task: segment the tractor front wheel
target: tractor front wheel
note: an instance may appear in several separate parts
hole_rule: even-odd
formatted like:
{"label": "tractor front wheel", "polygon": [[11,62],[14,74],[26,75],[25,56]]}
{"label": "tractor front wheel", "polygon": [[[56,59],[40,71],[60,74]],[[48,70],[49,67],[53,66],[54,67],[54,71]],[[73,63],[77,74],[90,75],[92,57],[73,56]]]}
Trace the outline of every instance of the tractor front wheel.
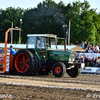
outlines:
{"label": "tractor front wheel", "polygon": [[66,70],[66,66],[65,65],[63,62],[59,62],[55,63],[52,67],[52,71],[53,75],[57,77],[61,77],[65,74]]}
{"label": "tractor front wheel", "polygon": [[67,70],[67,72],[69,76],[75,78],[73,77],[77,77],[80,73],[81,72],[80,68],[77,68],[75,67],[69,70]]}

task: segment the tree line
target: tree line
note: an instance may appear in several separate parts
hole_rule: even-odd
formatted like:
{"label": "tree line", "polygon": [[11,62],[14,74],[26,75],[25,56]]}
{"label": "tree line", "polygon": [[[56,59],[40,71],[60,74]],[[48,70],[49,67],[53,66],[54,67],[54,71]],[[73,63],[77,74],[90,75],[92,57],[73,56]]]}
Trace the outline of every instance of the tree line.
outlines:
{"label": "tree line", "polygon": [[[4,42],[5,40],[5,33],[7,29],[11,27],[12,20],[13,22],[13,27],[21,27],[22,31],[21,32],[21,43],[26,43],[27,39],[27,34],[55,34],[60,37],[65,37],[66,32],[69,26],[69,19],[71,22],[71,43],[76,44],[78,44],[82,42],[82,41],[86,41],[90,44],[96,44],[100,43],[100,21],[100,13],[97,13],[95,8],[90,8],[90,5],[88,1],[84,0],[84,2],[76,1],[65,5],[63,1],[58,2],[60,3],[55,3],[55,1],[51,0],[46,0],[42,2],[40,2],[37,6],[37,7],[29,9],[23,9],[19,7],[15,9],[14,7],[9,7],[4,10],[1,7],[0,12],[0,42]],[[19,32],[17,31],[13,31],[13,43],[18,43],[19,39]],[[10,43],[11,35],[11,34],[9,31],[8,38],[8,43]],[[22,23],[21,24],[20,19],[22,19]],[[67,27],[62,27],[65,25],[67,25]]]}

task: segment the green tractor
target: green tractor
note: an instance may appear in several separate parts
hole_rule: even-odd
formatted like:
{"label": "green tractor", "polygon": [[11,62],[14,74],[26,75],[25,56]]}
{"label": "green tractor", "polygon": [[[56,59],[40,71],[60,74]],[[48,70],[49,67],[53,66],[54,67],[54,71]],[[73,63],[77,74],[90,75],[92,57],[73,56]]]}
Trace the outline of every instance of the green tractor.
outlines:
{"label": "green tractor", "polygon": [[37,74],[48,74],[52,72],[54,76],[59,77],[61,77],[67,72],[69,76],[73,77],[77,77],[80,73],[80,72],[82,65],[81,63],[77,63],[76,64],[75,59],[76,54],[77,53],[66,50],[61,50],[57,49],[57,36],[52,34],[28,34],[28,39],[26,47],[26,49],[22,49],[17,52],[14,57],[13,62],[13,66],[16,73],[16,74],[23,75]]}

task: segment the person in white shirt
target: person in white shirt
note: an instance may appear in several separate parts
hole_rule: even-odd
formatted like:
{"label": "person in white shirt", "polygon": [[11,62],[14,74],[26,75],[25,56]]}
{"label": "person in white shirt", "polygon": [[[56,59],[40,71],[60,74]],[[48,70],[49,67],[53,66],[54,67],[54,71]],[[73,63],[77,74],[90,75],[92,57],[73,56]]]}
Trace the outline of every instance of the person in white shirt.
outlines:
{"label": "person in white shirt", "polygon": [[99,49],[98,45],[96,45],[95,49],[97,53],[97,49],[99,52]]}

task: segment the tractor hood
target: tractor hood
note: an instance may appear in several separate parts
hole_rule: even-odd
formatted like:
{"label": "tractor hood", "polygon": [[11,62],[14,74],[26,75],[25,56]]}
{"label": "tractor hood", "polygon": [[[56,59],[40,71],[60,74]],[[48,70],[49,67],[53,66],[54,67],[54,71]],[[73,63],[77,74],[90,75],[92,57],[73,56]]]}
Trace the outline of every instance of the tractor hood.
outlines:
{"label": "tractor hood", "polygon": [[75,52],[66,51],[52,50],[48,50],[48,55],[49,59],[57,59],[63,61],[71,61],[69,62],[74,61],[76,54]]}

